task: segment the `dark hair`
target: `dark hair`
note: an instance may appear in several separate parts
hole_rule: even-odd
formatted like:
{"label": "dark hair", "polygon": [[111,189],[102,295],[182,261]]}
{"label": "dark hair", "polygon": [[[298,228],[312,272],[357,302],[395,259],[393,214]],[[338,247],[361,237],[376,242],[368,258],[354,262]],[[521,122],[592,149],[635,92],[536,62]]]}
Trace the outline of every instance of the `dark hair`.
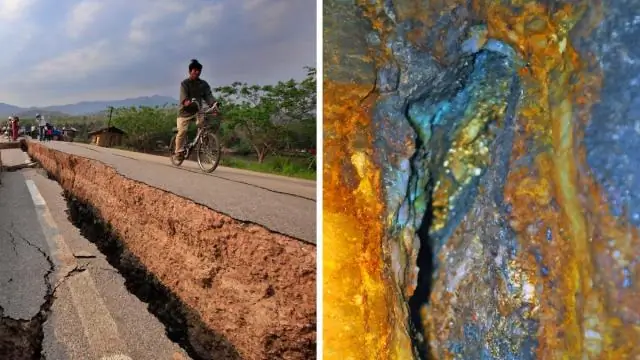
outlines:
{"label": "dark hair", "polygon": [[202,64],[199,63],[197,59],[192,59],[190,64],[189,65],[189,72],[190,72],[194,69],[200,70],[201,71],[203,67]]}

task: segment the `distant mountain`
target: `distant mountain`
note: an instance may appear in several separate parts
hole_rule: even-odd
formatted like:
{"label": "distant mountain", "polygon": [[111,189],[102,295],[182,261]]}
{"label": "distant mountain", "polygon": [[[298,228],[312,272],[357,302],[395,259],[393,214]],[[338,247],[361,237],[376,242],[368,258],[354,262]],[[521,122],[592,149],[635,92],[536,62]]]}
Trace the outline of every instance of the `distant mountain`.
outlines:
{"label": "distant mountain", "polygon": [[162,106],[166,104],[170,105],[179,103],[174,98],[157,95],[148,97],[140,97],[114,101],[92,101],[73,104],[54,106],[43,107],[42,110],[55,111],[72,115],[83,115],[101,112],[110,106],[116,108],[120,107],[143,106]]}
{"label": "distant mountain", "polygon": [[153,106],[173,105],[179,103],[176,99],[164,96],[156,95],[111,101],[90,101],[73,104],[39,107],[24,108],[4,103],[0,103],[0,116],[9,116],[14,114],[20,117],[30,118],[35,116],[36,113],[40,113],[48,117],[58,117],[86,115],[99,113],[104,111],[110,106],[116,108],[120,107],[143,106]]}
{"label": "distant mountain", "polygon": [[27,110],[21,109],[21,111],[13,113],[20,118],[28,119],[32,118],[35,119],[36,114],[40,114],[48,118],[54,118],[67,117],[70,115],[57,111],[53,111],[42,109],[32,108]]}
{"label": "distant mountain", "polygon": [[16,114],[25,110],[26,109],[22,108],[12,105],[4,103],[0,103],[0,116],[9,116],[13,114]]}

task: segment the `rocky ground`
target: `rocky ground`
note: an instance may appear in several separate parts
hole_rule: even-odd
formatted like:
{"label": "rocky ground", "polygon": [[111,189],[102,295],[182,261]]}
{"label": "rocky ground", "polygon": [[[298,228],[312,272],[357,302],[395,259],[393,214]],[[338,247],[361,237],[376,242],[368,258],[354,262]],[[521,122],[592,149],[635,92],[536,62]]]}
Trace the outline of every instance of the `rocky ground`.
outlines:
{"label": "rocky ground", "polygon": [[[640,211],[636,203],[637,173],[638,95],[640,52],[636,49],[639,1],[619,0],[606,3],[587,1],[384,1],[376,5],[333,0],[324,2],[325,135],[324,218],[325,349],[334,356],[441,359],[618,359],[640,357],[637,346],[640,306],[633,300],[637,293]],[[356,330],[328,333],[328,328]]]}

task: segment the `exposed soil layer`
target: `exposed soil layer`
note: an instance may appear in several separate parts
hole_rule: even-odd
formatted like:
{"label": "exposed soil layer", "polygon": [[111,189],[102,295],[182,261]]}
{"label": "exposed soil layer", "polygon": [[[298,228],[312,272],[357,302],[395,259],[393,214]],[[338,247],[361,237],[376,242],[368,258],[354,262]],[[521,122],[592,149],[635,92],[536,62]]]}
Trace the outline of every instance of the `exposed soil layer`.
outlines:
{"label": "exposed soil layer", "polygon": [[89,205],[80,201],[66,190],[64,194],[67,201],[69,220],[80,229],[82,235],[94,243],[107,258],[108,262],[118,270],[125,280],[125,284],[129,292],[148,304],[149,311],[157,317],[165,326],[169,338],[181,346],[195,360],[204,360],[221,358],[228,359],[241,359],[240,355],[226,338],[208,329],[198,314],[183,302],[153,274],[149,272],[136,256],[131,253],[109,225],[98,218],[98,212]]}
{"label": "exposed soil layer", "polygon": [[[89,239],[96,242],[127,278],[130,290],[144,301],[149,302],[151,311],[164,321],[173,340],[183,344],[188,342],[192,348],[186,350],[200,358],[287,359],[314,359],[316,339],[315,246],[275,233],[257,225],[244,223],[173,194],[124,177],[100,162],[59,152],[29,141],[28,152],[68,193],[71,217]],[[109,224],[107,229],[99,229],[100,223]]]}
{"label": "exposed soil layer", "polygon": [[0,353],[2,359],[21,360],[41,360],[45,359],[42,353],[42,345],[44,337],[43,325],[50,313],[51,307],[55,298],[54,290],[47,281],[48,287],[48,291],[38,313],[32,318],[28,320],[18,320],[3,315],[4,310],[0,307]]}
{"label": "exposed soil layer", "polygon": [[[0,353],[4,359],[25,360],[33,360],[40,359],[41,355],[43,334],[42,325],[46,317],[48,309],[42,312],[32,319],[28,320],[18,320],[3,316],[3,311],[0,307]],[[50,306],[50,301],[46,303]]]}

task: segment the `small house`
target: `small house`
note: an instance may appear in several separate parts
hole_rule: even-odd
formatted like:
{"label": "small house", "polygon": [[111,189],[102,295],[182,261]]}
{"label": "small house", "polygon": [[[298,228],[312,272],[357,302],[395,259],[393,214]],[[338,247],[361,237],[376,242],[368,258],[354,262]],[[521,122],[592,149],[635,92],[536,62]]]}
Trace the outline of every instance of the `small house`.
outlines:
{"label": "small house", "polygon": [[74,139],[77,132],[77,131],[75,128],[71,127],[66,127],[66,126],[62,128],[62,131],[63,137],[65,141],[72,142]]}
{"label": "small house", "polygon": [[109,127],[94,131],[89,133],[90,140],[91,144],[103,147],[107,147],[118,146],[122,144],[122,140],[125,133],[121,130],[115,127]]}

